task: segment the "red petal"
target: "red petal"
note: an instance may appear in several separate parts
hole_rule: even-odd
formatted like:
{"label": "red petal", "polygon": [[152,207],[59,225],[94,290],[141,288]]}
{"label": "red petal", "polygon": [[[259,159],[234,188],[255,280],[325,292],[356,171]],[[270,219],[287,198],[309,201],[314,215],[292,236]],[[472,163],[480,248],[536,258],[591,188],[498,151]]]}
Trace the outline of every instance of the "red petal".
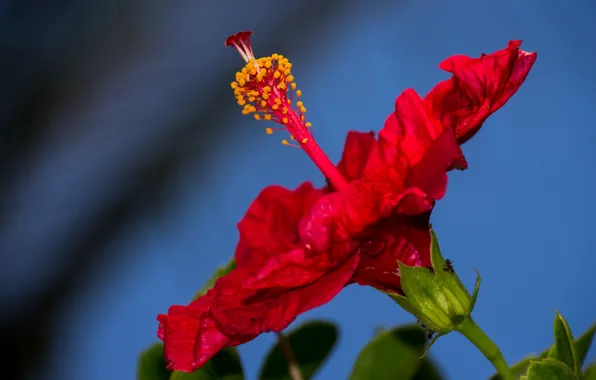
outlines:
{"label": "red petal", "polygon": [[304,251],[296,250],[270,259],[265,267],[255,274],[248,268],[240,268],[219,280],[214,289],[215,302],[212,313],[220,329],[230,336],[236,336],[246,334],[258,334],[270,331],[280,331],[287,327],[298,315],[329,301],[343,288],[353,274],[358,263],[358,255],[352,255],[342,263],[334,263],[323,255],[309,257]]}
{"label": "red petal", "polygon": [[395,100],[395,112],[390,115],[383,128],[379,133],[379,143],[386,159],[388,163],[397,162],[404,158],[411,167],[419,162],[425,154],[431,142],[439,136],[443,130],[443,126],[436,120],[432,114],[432,110],[425,105],[418,94],[413,89],[407,89]]}
{"label": "red petal", "polygon": [[439,200],[444,196],[447,184],[447,172],[455,167],[462,169],[467,168],[467,163],[459,145],[455,139],[455,135],[452,129],[445,129],[440,136],[431,143],[424,156],[411,170],[407,182],[408,186],[416,187],[422,190],[433,200]]}
{"label": "red petal", "polygon": [[271,186],[264,189],[253,202],[245,215],[238,225],[240,236],[235,255],[238,266],[250,265],[251,267],[260,266],[269,258],[280,252],[291,251],[296,248],[296,244],[300,242],[298,234],[298,222],[310,208],[314,202],[322,196],[322,191],[314,188],[310,183],[304,183],[294,190],[289,190],[279,186]]}
{"label": "red petal", "polygon": [[363,132],[349,131],[344,148],[343,154],[341,159],[337,166],[338,169],[345,178],[349,181],[355,180],[360,178],[365,167],[372,147],[377,144],[374,132],[363,133]]}
{"label": "red petal", "polygon": [[510,41],[507,48],[488,55],[483,55],[479,58],[472,58],[460,55],[451,57],[442,62],[439,67],[444,70],[453,73],[453,77],[436,85],[425,98],[432,108],[436,118],[455,130],[458,142],[462,144],[474,135],[479,129],[487,117],[504,105],[507,101],[519,88],[527,76],[537,57],[536,53],[529,53],[519,49],[521,41]]}
{"label": "red petal", "polygon": [[262,268],[246,267],[238,268],[218,280],[210,291],[187,306],[172,306],[166,315],[158,315],[159,324],[158,335],[164,342],[164,351],[168,368],[188,372],[199,368],[224,347],[237,345],[253,339],[263,332],[283,330],[300,314],[329,301],[344,287],[355,271],[358,261],[358,255],[353,255],[342,262],[334,262],[324,255],[310,255],[306,250],[294,250],[268,258]]}
{"label": "red petal", "polygon": [[360,262],[352,280],[362,285],[367,285],[387,291],[401,292],[397,261],[413,266],[426,266],[430,264],[430,252],[429,213],[411,217],[396,215],[382,221],[372,229],[369,239],[360,249]]}
{"label": "red petal", "polygon": [[233,340],[220,332],[214,322],[208,315],[208,311],[211,306],[211,297],[207,295],[194,300],[189,306],[171,306],[167,315],[161,314],[157,318],[160,322],[158,337],[164,341],[164,355],[169,369],[187,372],[194,371],[203,365],[220,350],[227,346],[237,345],[253,338],[249,336],[241,340]]}

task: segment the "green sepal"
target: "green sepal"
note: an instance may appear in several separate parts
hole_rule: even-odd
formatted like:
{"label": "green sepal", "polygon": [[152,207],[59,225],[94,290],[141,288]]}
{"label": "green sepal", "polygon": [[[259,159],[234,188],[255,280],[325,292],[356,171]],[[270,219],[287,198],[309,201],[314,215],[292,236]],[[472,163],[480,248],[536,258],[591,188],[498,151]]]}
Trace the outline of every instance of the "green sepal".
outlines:
{"label": "green sepal", "polygon": [[407,297],[397,294],[386,292],[386,294],[405,310],[411,314],[415,315],[418,311],[415,307],[414,305],[411,305],[409,300]]}
{"label": "green sepal", "polygon": [[445,296],[444,282],[437,276],[428,269],[423,267],[410,267],[400,262],[398,263],[400,272],[402,289],[410,305],[410,309],[415,311],[413,314],[425,325],[431,330],[440,333],[446,333],[454,329],[454,325],[451,316],[454,312],[454,308],[450,302],[453,297],[449,296]]}
{"label": "green sepal", "polygon": [[552,358],[546,358],[539,361],[533,361],[528,368],[527,376],[527,380],[579,380],[578,376],[574,373],[575,372],[564,363]]}
{"label": "green sepal", "polygon": [[478,270],[474,268],[475,273],[476,271],[477,277],[477,278],[474,289],[471,299],[471,310],[473,310],[475,306],[477,298],[477,297],[479,293],[481,282],[481,278],[480,274]]}
{"label": "green sepal", "polygon": [[450,304],[453,308],[453,312],[464,317],[470,314],[472,307],[472,299],[468,291],[450,266],[442,256],[437,236],[432,228],[430,229],[431,239],[431,264],[437,277],[444,282],[443,290],[445,297],[449,298]]}
{"label": "green sepal", "polygon": [[390,297],[404,309],[412,314],[429,329],[442,335],[451,331],[468,316],[470,315],[480,287],[480,278],[478,278],[474,292],[474,297],[470,295],[449,263],[442,257],[436,235],[431,227],[430,231],[431,239],[431,268],[423,267],[412,267],[398,261],[400,280],[403,295],[387,293]]}
{"label": "green sepal", "polygon": [[440,273],[444,272],[444,270],[446,263],[442,256],[440,248],[437,237],[432,227],[430,227],[431,244],[430,249],[430,253],[431,265],[436,272]]}

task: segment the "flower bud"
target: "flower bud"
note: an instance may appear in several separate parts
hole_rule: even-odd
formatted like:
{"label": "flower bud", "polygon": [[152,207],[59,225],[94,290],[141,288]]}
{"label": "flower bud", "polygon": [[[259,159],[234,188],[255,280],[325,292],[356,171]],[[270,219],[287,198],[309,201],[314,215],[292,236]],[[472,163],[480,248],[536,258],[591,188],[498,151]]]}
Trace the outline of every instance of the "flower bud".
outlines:
{"label": "flower bud", "polygon": [[443,335],[455,329],[472,312],[478,292],[480,283],[480,276],[478,276],[473,296],[470,295],[454,271],[450,261],[442,257],[436,236],[431,228],[431,267],[412,267],[398,262],[401,279],[401,285],[404,295],[394,294],[389,294],[400,306],[415,316],[430,330]]}

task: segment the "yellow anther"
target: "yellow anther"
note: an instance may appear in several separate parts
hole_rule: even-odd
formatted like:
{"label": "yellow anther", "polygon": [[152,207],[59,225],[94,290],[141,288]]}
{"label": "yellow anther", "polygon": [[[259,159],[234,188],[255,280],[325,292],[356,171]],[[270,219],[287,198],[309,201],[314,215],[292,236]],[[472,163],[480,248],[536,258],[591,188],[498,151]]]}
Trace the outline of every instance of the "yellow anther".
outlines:
{"label": "yellow anther", "polygon": [[[294,120],[295,116],[300,116],[300,123],[308,127],[311,123],[306,123],[303,114],[306,110],[302,101],[295,102],[296,107],[294,107],[291,99],[287,96],[286,92],[290,87],[296,95],[296,100],[300,100],[301,91],[296,89],[295,77],[290,73],[292,65],[288,59],[278,54],[257,59],[252,59],[240,70],[236,74],[236,80],[230,83],[238,104],[243,107],[242,114],[252,114],[255,120],[274,120],[282,124],[289,125],[290,119]],[[273,133],[274,129],[269,128],[265,129],[267,134]],[[294,140],[293,135],[289,138]]]}
{"label": "yellow anther", "polygon": [[302,139],[301,143],[302,141],[302,144],[305,144],[308,140],[308,138],[303,138],[305,139]]}
{"label": "yellow anther", "polygon": [[312,126],[311,122],[307,122],[306,124],[305,122],[305,127],[312,127]]}
{"label": "yellow anther", "polygon": [[291,140],[295,140],[295,137],[292,135],[290,135],[290,138]]}
{"label": "yellow anther", "polygon": [[288,145],[290,143],[285,139],[280,142],[284,145]]}

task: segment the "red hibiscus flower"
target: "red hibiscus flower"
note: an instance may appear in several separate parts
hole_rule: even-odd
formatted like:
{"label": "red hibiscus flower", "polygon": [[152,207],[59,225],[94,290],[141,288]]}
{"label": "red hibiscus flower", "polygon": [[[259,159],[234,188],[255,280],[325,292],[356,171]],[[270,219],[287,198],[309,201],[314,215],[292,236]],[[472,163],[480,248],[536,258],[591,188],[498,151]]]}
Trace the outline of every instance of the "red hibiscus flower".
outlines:
{"label": "red hibiscus flower", "polygon": [[[476,132],[487,117],[502,105],[520,86],[535,60],[536,54],[520,51],[518,42],[512,42],[507,49],[479,58],[453,57],[442,63],[441,67],[454,73],[453,78],[438,84],[423,100],[412,90],[407,90],[396,99],[395,111],[388,117],[377,141],[373,133],[349,132],[341,161],[335,167],[315,141],[305,117],[306,109],[301,101],[287,58],[279,55],[255,59],[249,40],[250,32],[242,32],[228,38],[225,44],[235,46],[248,64],[236,74],[232,87],[244,114],[254,114],[255,119],[274,120],[290,133],[290,140],[281,143],[302,148],[327,178],[328,186],[320,190],[306,182],[293,191],[274,185],[263,190],[249,208],[239,225],[240,238],[235,254],[237,268],[219,279],[211,290],[186,306],[172,306],[167,315],[159,315],[159,337],[164,340],[165,355],[171,369],[191,371],[200,367],[223,347],[241,344],[264,332],[283,330],[300,314],[329,301],[346,285],[354,282],[397,293],[401,293],[397,260],[409,265],[425,266],[430,264],[430,238],[428,220],[435,201],[445,195],[448,171],[455,168],[464,169],[467,165],[459,146]],[[268,135],[275,129],[266,128]]]}

